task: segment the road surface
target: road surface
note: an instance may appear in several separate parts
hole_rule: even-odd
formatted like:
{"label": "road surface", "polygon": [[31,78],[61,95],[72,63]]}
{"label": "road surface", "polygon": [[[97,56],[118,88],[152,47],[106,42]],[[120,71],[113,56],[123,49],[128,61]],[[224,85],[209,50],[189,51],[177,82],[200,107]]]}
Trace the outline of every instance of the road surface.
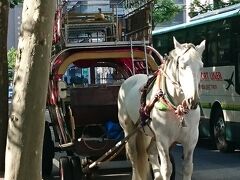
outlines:
{"label": "road surface", "polygon": [[[200,143],[195,150],[194,157],[194,170],[192,180],[240,180],[240,151],[238,150],[233,153],[226,154],[222,153],[215,149],[211,149],[209,145],[205,143]],[[129,168],[127,169],[123,169],[102,171],[95,175],[96,176],[91,179],[96,180],[131,180],[131,169]],[[182,155],[182,147],[177,145],[173,152],[174,157],[176,165],[176,180],[182,180],[182,171],[181,173],[182,163],[181,157]],[[58,160],[56,157],[54,160],[54,167],[53,176],[47,180],[60,180],[58,172]],[[62,154],[57,154],[58,158]],[[123,164],[118,164],[121,165]]]}

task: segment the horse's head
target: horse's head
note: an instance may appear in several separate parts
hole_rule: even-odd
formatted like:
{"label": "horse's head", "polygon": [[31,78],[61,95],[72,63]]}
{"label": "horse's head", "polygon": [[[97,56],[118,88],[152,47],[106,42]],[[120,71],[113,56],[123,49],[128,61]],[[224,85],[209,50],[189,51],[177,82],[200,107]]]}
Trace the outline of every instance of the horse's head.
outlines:
{"label": "horse's head", "polygon": [[174,38],[173,37],[174,45],[175,49],[171,52],[173,58],[173,62],[171,66],[175,66],[176,67],[171,67],[175,74],[174,78],[178,83],[180,87],[181,91],[181,92],[184,96],[184,100],[186,101],[188,108],[192,109],[196,108],[199,101],[199,90],[200,76],[200,72],[203,66],[202,58],[202,54],[205,48],[205,40],[200,43],[199,45],[195,46],[194,45],[189,43],[181,44]]}

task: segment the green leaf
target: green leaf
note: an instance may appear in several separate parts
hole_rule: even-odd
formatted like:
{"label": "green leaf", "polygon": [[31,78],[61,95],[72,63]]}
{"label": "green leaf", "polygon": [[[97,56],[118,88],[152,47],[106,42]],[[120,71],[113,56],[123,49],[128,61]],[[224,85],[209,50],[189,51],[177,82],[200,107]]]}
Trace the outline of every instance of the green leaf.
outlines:
{"label": "green leaf", "polygon": [[223,8],[225,7],[239,3],[240,3],[240,0],[230,0],[226,1],[220,0],[214,0],[213,3],[214,4],[206,3],[202,4],[199,0],[194,0],[190,5],[189,11],[190,10],[189,16],[191,17],[198,16],[196,15],[200,14],[217,9]]}
{"label": "green leaf", "polygon": [[8,60],[8,64],[9,80],[11,81],[13,78],[13,74],[15,66],[16,59],[17,55],[17,50],[14,48],[10,48],[12,49],[8,50],[7,56]]}
{"label": "green leaf", "polygon": [[24,0],[11,0],[10,3],[10,8],[13,8],[17,5],[24,2],[22,1]]}
{"label": "green leaf", "polygon": [[153,24],[161,23],[167,21],[168,21],[175,17],[178,12],[182,11],[182,7],[181,7],[174,2],[176,1],[170,0],[156,0],[154,5],[153,12]]}

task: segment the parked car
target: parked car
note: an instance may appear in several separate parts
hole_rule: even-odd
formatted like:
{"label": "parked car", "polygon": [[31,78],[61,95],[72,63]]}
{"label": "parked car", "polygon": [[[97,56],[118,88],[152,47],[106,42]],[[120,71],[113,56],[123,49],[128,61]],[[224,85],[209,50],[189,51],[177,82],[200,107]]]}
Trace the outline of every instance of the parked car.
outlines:
{"label": "parked car", "polygon": [[13,86],[9,85],[11,86],[8,86],[8,107],[10,113],[10,109],[12,104],[13,92]]}
{"label": "parked car", "polygon": [[10,99],[11,101],[13,94],[13,86],[9,85],[11,86],[8,86],[8,99]]}

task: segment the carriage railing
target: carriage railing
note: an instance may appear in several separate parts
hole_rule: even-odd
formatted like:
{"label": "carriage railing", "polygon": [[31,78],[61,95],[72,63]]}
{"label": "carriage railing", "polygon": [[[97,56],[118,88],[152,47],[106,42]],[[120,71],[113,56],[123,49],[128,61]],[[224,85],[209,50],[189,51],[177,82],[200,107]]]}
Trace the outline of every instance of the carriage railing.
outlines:
{"label": "carriage railing", "polygon": [[[124,19],[126,19],[126,28],[125,39],[130,40],[128,39],[136,40],[143,39],[151,41],[152,27],[152,14],[153,4],[154,4],[153,0],[145,0],[141,1],[131,0],[125,0]],[[127,4],[125,3],[128,2]]]}
{"label": "carriage railing", "polygon": [[108,42],[114,42],[114,43],[126,41],[130,41],[130,37],[135,41],[143,41],[143,38],[150,42],[151,30],[151,0],[146,0],[145,4],[139,4],[139,7],[135,5],[136,8],[129,8],[129,4],[126,4],[127,0],[125,0],[119,3],[119,1],[107,0],[95,1],[97,0],[81,0],[79,1],[65,1],[61,6],[61,27],[61,36],[62,42],[65,47],[80,46],[90,46],[104,44],[112,44]]}
{"label": "carriage railing", "polygon": [[62,32],[65,46],[69,46],[84,45],[82,44],[88,45],[92,43],[101,43],[106,42],[117,41],[119,38],[118,18],[120,18],[120,10],[117,4],[110,4],[109,1],[86,1],[69,1],[64,4],[63,11],[63,19]]}

